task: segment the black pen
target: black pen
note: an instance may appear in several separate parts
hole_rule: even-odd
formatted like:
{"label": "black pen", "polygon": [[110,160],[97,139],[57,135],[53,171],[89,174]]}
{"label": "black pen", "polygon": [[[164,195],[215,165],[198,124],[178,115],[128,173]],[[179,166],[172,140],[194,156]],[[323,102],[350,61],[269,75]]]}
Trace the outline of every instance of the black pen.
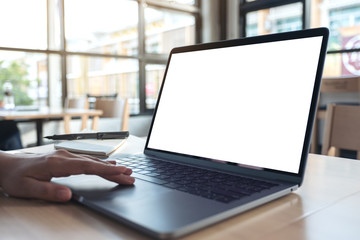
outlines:
{"label": "black pen", "polygon": [[71,140],[90,139],[101,139],[99,140],[108,139],[124,139],[128,137],[129,136],[129,132],[127,131],[120,131],[116,132],[107,132],[87,133],[67,134],[56,135],[43,137],[45,138],[55,140]]}

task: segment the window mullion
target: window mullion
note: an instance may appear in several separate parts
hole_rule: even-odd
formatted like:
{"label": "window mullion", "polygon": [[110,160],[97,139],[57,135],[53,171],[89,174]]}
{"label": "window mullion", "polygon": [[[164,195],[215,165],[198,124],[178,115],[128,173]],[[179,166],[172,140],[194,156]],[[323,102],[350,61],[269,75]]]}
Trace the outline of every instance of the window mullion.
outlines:
{"label": "window mullion", "polygon": [[145,11],[144,7],[145,9],[146,4],[144,0],[140,0],[139,5],[139,11],[138,16],[139,20],[138,27],[138,39],[139,47],[138,45],[139,63],[139,90],[138,88],[139,94],[140,114],[145,112],[146,110],[146,98],[145,87],[146,79],[145,66],[146,64],[144,60],[146,55],[145,51],[145,15],[144,17]]}
{"label": "window mullion", "polygon": [[62,92],[62,104],[63,106],[65,102],[65,98],[67,97],[67,88],[68,90],[67,83],[67,77],[66,79],[67,71],[67,60],[66,47],[65,28],[65,13],[64,8],[65,10],[64,0],[59,0],[59,6],[60,26],[60,32],[61,42],[60,51],[62,52],[61,57],[61,72]]}

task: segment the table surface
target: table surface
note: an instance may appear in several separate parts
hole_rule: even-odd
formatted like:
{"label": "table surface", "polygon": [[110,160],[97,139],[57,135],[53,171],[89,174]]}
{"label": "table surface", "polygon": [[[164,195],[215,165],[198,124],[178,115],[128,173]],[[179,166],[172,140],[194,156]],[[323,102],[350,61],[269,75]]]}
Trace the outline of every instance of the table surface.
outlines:
{"label": "table surface", "polygon": [[[306,171],[304,183],[296,192],[214,225],[184,237],[181,239],[262,239],[328,239],[360,239],[360,161],[354,160],[310,154]],[[0,190],[0,231],[2,239],[138,239],[149,239],[148,237],[87,208],[73,202],[62,204],[51,203],[38,200],[27,200],[12,198],[7,198]],[[145,140],[131,136],[128,142],[120,148],[119,152],[130,153],[141,152]],[[27,152],[45,152],[53,149],[52,145],[23,150]]]}
{"label": "table surface", "polygon": [[87,124],[87,120],[90,116],[93,117],[92,130],[98,130],[98,121],[99,117],[103,114],[103,110],[87,109],[72,109],[54,108],[44,107],[37,110],[24,111],[8,110],[0,110],[0,120],[5,120],[28,121],[36,121],[36,130],[37,140],[36,145],[38,146],[43,145],[43,122],[49,120],[55,120],[64,119],[64,133],[70,133],[70,121],[72,117],[82,117],[82,123],[81,130],[85,129]]}
{"label": "table surface", "polygon": [[0,113],[0,119],[7,120],[33,119],[59,118],[61,118],[67,115],[67,116],[76,117],[80,117],[84,115],[97,116],[101,116],[103,112],[100,110],[88,109],[90,110],[84,109],[72,109],[52,108],[42,108],[38,110],[25,111],[5,110],[1,110]]}

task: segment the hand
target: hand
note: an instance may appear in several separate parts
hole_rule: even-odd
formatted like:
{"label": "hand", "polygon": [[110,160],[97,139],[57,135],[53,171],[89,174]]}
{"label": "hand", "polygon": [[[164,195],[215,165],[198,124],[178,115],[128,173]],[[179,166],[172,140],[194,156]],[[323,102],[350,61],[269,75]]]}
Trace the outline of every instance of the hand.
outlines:
{"label": "hand", "polygon": [[30,198],[36,198],[50,201],[61,202],[70,200],[72,195],[71,190],[67,187],[49,181],[54,177],[63,177],[80,174],[86,174],[97,175],[114,182],[121,184],[134,184],[134,178],[130,176],[132,170],[123,166],[116,166],[114,161],[110,161],[106,162],[91,156],[76,155],[63,150],[57,150],[47,154],[36,154],[32,155],[28,154],[21,155],[17,154],[8,154],[0,151],[0,185],[7,194],[11,196]]}

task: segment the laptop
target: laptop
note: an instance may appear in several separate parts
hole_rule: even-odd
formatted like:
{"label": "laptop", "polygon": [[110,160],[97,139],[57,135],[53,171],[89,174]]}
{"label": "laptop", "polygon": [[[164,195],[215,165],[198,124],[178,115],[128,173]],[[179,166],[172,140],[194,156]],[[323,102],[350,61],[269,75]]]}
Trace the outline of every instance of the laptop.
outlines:
{"label": "laptop", "polygon": [[74,200],[152,237],[162,239],[179,237],[208,226],[291,193],[300,187],[303,180],[324,63],[329,32],[326,28],[312,29],[181,47],[172,50],[169,57],[157,103],[143,153],[136,155],[117,155],[113,157],[117,162],[133,169],[133,175],[136,179],[134,186],[122,186],[97,178],[86,177],[90,180],[63,179],[59,182],[72,187]]}

